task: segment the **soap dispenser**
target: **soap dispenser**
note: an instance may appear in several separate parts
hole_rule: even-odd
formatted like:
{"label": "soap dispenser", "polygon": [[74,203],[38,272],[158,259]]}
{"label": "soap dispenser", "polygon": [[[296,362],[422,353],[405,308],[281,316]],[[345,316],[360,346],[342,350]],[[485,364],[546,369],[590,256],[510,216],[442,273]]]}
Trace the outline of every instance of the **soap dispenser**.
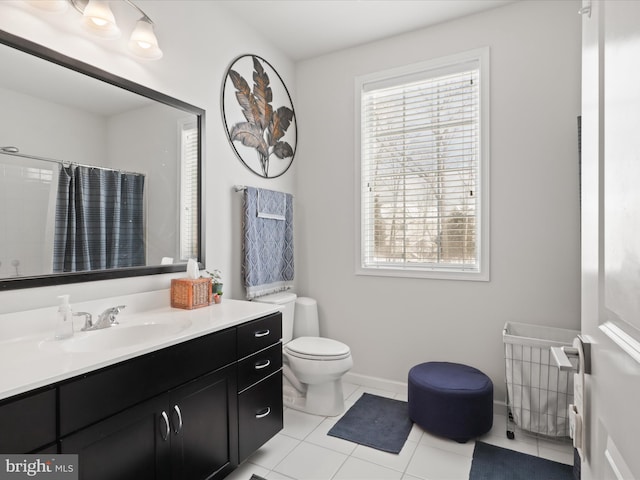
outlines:
{"label": "soap dispenser", "polygon": [[71,337],[74,333],[73,326],[73,322],[71,309],[69,305],[69,295],[62,295],[58,297],[60,304],[59,304],[57,324],[55,334],[55,339],[63,339]]}

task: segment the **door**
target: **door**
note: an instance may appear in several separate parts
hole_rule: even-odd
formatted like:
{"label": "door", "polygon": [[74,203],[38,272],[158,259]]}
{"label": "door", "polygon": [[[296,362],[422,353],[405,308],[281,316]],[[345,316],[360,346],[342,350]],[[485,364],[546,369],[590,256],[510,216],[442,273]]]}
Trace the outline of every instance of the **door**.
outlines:
{"label": "door", "polygon": [[162,402],[157,398],[143,403],[63,438],[60,443],[62,453],[71,453],[78,454],[79,462],[79,479],[84,480],[170,480],[171,470],[168,441],[160,441],[160,437],[167,436],[168,424],[161,416]]}
{"label": "door", "polygon": [[235,365],[231,365],[202,377],[172,391],[147,401],[61,439],[61,453],[75,453],[79,455],[80,480],[199,480],[222,478],[236,467],[237,449],[237,425]]}
{"label": "door", "polygon": [[640,2],[624,0],[583,1],[583,7],[582,107],[582,332],[592,341],[591,374],[586,376],[585,446],[583,452],[582,479],[640,479],[640,457],[638,453],[637,433],[640,428],[640,411],[637,406],[640,398],[640,29]]}
{"label": "door", "polygon": [[238,395],[239,453],[239,462],[244,461],[283,428],[282,389],[282,373],[278,371]]}
{"label": "door", "polygon": [[171,395],[167,410],[170,416],[171,434],[172,478],[177,480],[184,479],[202,480],[223,477],[235,468],[237,455],[237,430],[235,364],[214,372],[175,390]]}

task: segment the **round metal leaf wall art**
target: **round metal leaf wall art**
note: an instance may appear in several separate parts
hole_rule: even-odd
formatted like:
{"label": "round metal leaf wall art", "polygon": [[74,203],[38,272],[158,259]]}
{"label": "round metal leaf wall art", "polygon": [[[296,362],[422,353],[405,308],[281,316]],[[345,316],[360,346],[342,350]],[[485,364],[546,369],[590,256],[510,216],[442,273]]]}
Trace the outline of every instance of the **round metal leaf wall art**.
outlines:
{"label": "round metal leaf wall art", "polygon": [[222,111],[228,138],[238,158],[251,170],[258,175],[265,178],[275,178],[285,173],[293,162],[297,144],[297,125],[291,97],[282,79],[274,68],[264,59],[256,55],[243,55],[233,61],[226,74],[222,94]]}

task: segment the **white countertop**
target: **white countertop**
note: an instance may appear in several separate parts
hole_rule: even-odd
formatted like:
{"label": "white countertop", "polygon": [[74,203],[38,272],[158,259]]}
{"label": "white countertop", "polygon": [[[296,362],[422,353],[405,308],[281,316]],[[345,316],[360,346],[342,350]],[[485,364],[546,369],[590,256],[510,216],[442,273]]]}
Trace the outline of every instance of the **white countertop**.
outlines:
{"label": "white countertop", "polygon": [[[175,309],[168,306],[169,291],[162,291],[104,300],[77,305],[70,304],[74,312],[89,311],[96,317],[105,307],[126,304],[126,308],[118,316],[119,324],[105,329],[88,332],[78,332],[83,322],[82,317],[74,317],[76,332],[71,339],[53,340],[55,327],[57,307],[0,315],[0,400],[31,390],[64,380],[110,365],[255,319],[278,311],[278,306],[254,302],[225,299],[219,304],[191,310]],[[156,323],[168,326],[167,332],[153,338],[128,346],[90,351],[68,351],[64,342],[81,342],[90,336],[109,335],[109,330],[127,328],[149,323]]]}

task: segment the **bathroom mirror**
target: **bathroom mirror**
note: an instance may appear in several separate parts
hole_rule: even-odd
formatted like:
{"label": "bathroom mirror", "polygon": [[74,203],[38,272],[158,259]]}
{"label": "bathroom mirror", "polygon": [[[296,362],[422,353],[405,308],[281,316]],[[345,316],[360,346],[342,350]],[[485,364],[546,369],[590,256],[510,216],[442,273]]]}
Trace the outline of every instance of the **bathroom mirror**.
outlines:
{"label": "bathroom mirror", "polygon": [[188,258],[197,258],[202,266],[201,186],[203,110],[0,30],[0,200],[0,291],[5,290],[183,271]]}

